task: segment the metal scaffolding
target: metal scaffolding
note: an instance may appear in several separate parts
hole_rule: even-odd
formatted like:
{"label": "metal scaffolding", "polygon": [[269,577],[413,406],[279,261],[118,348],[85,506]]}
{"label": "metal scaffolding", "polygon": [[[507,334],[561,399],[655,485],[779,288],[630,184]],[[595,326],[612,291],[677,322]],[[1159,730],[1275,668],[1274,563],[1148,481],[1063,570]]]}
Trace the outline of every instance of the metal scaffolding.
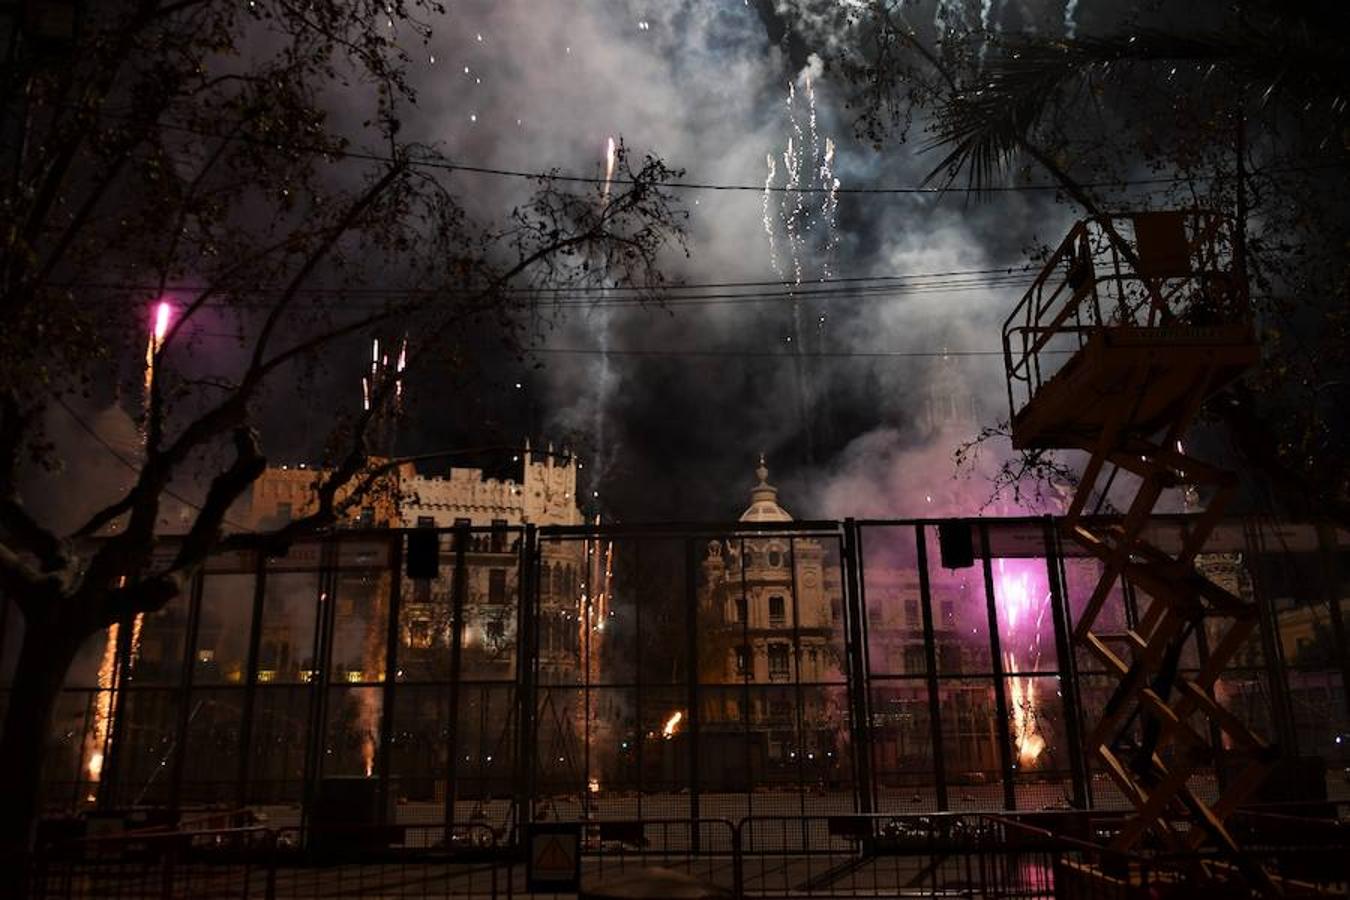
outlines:
{"label": "metal scaffolding", "polygon": [[[1224,822],[1260,784],[1276,758],[1276,751],[1215,697],[1215,683],[1260,622],[1257,606],[1210,581],[1195,566],[1236,487],[1236,476],[1186,454],[1183,440],[1204,402],[1259,359],[1232,229],[1224,218],[1207,212],[1181,211],[1112,216],[1076,224],[1004,326],[1004,342],[1013,442],[1018,449],[1070,449],[1085,452],[1089,459],[1062,527],[1064,535],[1102,563],[1099,578],[1072,630],[1072,638],[1119,680],[1096,722],[1086,730],[1085,749],[1134,807],[1134,815],[1113,840],[1113,849],[1128,850],[1150,833],[1172,850],[1193,850],[1207,840],[1237,856],[1237,843]],[[1148,539],[1145,529],[1165,489],[1182,489],[1204,506],[1190,521],[1178,552],[1168,552]],[[1140,616],[1121,630],[1102,626],[1102,612],[1123,580],[1150,600]],[[1243,769],[1209,802],[1189,783],[1197,768],[1216,762],[1219,754],[1244,761]],[[1133,494],[1122,516],[1093,518],[1121,471],[1133,477]],[[1199,671],[1187,675],[1178,668],[1184,645],[1195,634],[1210,642]]]}

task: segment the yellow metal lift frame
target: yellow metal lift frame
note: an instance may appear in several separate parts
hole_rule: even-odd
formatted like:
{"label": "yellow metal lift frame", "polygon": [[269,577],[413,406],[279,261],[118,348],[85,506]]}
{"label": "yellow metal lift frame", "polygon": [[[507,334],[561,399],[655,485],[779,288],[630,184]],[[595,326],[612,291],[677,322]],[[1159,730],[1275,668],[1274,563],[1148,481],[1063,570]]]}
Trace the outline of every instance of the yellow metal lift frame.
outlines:
{"label": "yellow metal lift frame", "polygon": [[[1150,833],[1167,851],[1192,852],[1207,841],[1240,859],[1225,820],[1258,787],[1274,762],[1276,751],[1215,699],[1214,684],[1258,623],[1255,607],[1208,580],[1194,564],[1235,490],[1236,477],[1185,454],[1182,441],[1206,399],[1258,361],[1258,350],[1230,223],[1213,213],[1185,210],[1117,215],[1076,223],[1003,328],[1013,444],[1020,449],[1073,449],[1089,455],[1063,526],[1065,535],[1101,563],[1100,577],[1073,627],[1072,640],[1095,656],[1120,682],[1086,736],[1086,749],[1135,809],[1110,845],[1117,852],[1136,848]],[[1182,546],[1175,555],[1145,540],[1145,526],[1165,489],[1195,487],[1208,504],[1189,524]],[[1198,766],[1218,762],[1208,735],[1212,724],[1223,737],[1225,755],[1247,763],[1216,800],[1205,802],[1188,783]],[[1138,477],[1138,488],[1123,515],[1104,520],[1088,511],[1089,496],[1105,493],[1101,477],[1108,464]],[[1133,628],[1112,632],[1098,629],[1100,614],[1123,578],[1151,600]],[[1177,671],[1179,656],[1188,635],[1203,627],[1215,642],[1201,670],[1191,677]],[[1142,735],[1127,754],[1116,738],[1138,721]],[[1273,887],[1260,869],[1246,874]]]}

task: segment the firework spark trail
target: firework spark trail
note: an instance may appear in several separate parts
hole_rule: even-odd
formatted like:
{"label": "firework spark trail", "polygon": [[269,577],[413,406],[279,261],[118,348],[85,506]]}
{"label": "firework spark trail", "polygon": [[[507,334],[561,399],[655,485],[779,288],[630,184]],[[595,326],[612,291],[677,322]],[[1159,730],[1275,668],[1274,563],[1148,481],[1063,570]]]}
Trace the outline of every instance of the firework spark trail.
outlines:
{"label": "firework spark trail", "polygon": [[[112,695],[114,686],[119,625],[115,622],[107,629],[104,649],[97,675],[97,691],[92,712],[93,719],[86,731],[83,755],[86,761],[86,773],[91,781],[97,783],[101,777],[104,760],[104,748],[111,728],[112,708]],[[96,798],[91,794],[86,800],[92,801]]]}
{"label": "firework spark trail", "polygon": [[[598,317],[596,333],[599,350],[599,368],[596,375],[593,414],[593,433],[595,437],[595,457],[591,468],[590,485],[592,500],[597,500],[599,486],[611,462],[612,450],[608,445],[606,422],[606,409],[612,386],[613,377],[609,355],[612,339],[612,322],[609,304],[602,302],[591,312]],[[612,182],[618,162],[618,145],[612,135],[606,139],[605,158],[605,179],[602,186],[602,204],[608,206]],[[602,285],[601,300],[609,296],[609,283],[607,278]]]}
{"label": "firework spark trail", "polygon": [[153,324],[148,338],[145,362],[144,398],[145,408],[149,409],[156,371],[157,359],[168,331],[172,314],[172,306],[166,301],[161,300],[155,307]]}
{"label": "firework spark trail", "polygon": [[826,237],[822,266],[822,280],[829,280],[833,273],[832,263],[838,236],[836,221],[839,181],[833,174],[833,166],[835,151],[835,144],[831,138],[826,138],[825,151],[819,171],[821,185],[828,189],[823,195],[821,211],[821,220],[825,223]]}
{"label": "firework spark trail", "polygon": [[[1013,648],[1004,653],[1004,664],[1008,672],[1020,672],[1018,653],[1024,650],[1031,658],[1031,672],[1039,671],[1041,655],[1040,644],[1045,612],[1049,607],[1050,597],[1037,604],[1031,582],[1030,568],[1010,569],[1006,559],[999,559],[996,592],[998,604],[998,625]],[[1037,682],[1033,676],[1009,676],[1011,728],[1020,766],[1026,768],[1033,767],[1046,747],[1038,721]],[[1025,638],[1025,629],[1029,626],[1034,628],[1026,647],[1019,646],[1019,640]]]}
{"label": "firework spark trail", "polygon": [[[787,339],[794,361],[798,408],[808,462],[814,459],[815,396],[808,373],[802,303],[798,290],[807,278],[805,254],[809,248],[819,260],[818,277],[827,278],[832,274],[832,257],[837,245],[836,221],[839,181],[833,176],[836,148],[833,140],[821,132],[811,71],[803,71],[800,94],[796,82],[790,84],[784,103],[788,120],[788,137],[781,158],[783,169],[782,197],[776,203],[772,195],[779,171],[773,153],[766,156],[765,190],[762,201],[763,219],[771,268],[787,288],[791,306],[791,330]],[[779,258],[777,236],[779,226],[783,231],[786,265]],[[817,322],[816,337],[823,350],[823,316]],[[808,194],[821,193],[819,205]]]}
{"label": "firework spark trail", "polygon": [[770,210],[772,195],[772,189],[776,176],[776,162],[774,154],[766,154],[766,175],[762,206],[763,206],[763,223],[768,242],[768,248],[770,264],[778,279],[783,281],[783,270],[776,251],[775,238],[776,230]]}
{"label": "firework spark trail", "polygon": [[402,340],[396,365],[395,378],[395,386],[396,404],[400,412],[402,411],[403,391],[403,374],[406,368],[408,343],[406,334]]}
{"label": "firework spark trail", "polygon": [[612,136],[607,139],[605,166],[605,177],[602,189],[602,195],[604,199],[608,200],[617,160],[617,153],[616,142]]}

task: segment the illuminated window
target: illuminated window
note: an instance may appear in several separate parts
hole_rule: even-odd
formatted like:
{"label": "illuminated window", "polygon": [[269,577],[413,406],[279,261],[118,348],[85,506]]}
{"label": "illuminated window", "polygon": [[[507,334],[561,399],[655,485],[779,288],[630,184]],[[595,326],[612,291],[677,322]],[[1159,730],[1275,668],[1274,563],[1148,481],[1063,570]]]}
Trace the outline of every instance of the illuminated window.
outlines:
{"label": "illuminated window", "polygon": [[749,650],[746,646],[740,645],[735,648],[735,658],[736,674],[739,676],[747,676],[753,679],[753,672],[751,664],[751,658]]}
{"label": "illuminated window", "polygon": [[423,619],[414,619],[409,622],[408,637],[407,643],[410,648],[425,649],[431,647],[431,632],[430,621]]}

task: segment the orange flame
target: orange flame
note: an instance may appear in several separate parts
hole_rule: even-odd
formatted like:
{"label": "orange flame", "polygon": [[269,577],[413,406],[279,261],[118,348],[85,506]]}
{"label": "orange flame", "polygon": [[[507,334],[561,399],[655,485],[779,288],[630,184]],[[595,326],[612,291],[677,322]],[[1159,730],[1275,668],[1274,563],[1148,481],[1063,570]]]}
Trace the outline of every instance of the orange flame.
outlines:
{"label": "orange flame", "polygon": [[[1012,736],[1017,751],[1019,767],[1024,769],[1033,767],[1045,749],[1046,743],[1036,722],[1036,686],[1033,678],[1015,676],[1009,679],[1011,699]],[[1009,653],[1008,664],[1010,670],[1016,671],[1016,658]]]}
{"label": "orange flame", "polygon": [[676,710],[666,721],[662,730],[662,735],[664,739],[669,740],[673,738],[683,717],[683,711]]}

